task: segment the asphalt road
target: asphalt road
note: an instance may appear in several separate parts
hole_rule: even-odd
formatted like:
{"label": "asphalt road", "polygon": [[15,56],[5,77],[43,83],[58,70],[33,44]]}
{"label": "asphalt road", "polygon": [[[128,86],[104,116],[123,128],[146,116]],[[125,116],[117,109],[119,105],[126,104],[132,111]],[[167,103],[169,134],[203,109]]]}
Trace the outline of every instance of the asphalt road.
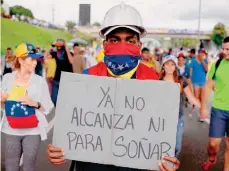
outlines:
{"label": "asphalt road", "polygon": [[[197,112],[193,112],[190,116],[191,107],[187,107],[189,108],[185,108],[185,124],[183,140],[183,144],[182,151],[179,157],[181,163],[179,171],[199,171],[201,165],[207,158],[207,151],[208,131],[209,125],[205,123],[198,122],[198,116]],[[60,166],[54,166],[49,162],[47,158],[46,151],[47,144],[51,143],[52,139],[52,134],[53,130],[51,129],[48,134],[48,139],[41,144],[37,159],[36,167],[36,171],[68,171],[70,164],[69,160],[66,164]],[[218,156],[218,160],[217,163],[211,171],[223,171],[223,153],[225,149],[225,141],[223,141],[220,152]],[[1,155],[2,153],[1,164],[1,170],[4,171],[4,137],[2,134]],[[54,116],[54,111],[47,117],[50,122]],[[210,109],[210,102],[209,107]]]}

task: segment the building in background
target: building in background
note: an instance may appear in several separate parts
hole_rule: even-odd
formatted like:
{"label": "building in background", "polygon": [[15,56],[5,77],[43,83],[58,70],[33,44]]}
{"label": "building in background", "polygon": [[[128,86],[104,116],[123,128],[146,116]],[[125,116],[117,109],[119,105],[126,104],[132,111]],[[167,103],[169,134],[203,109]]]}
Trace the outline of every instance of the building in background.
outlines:
{"label": "building in background", "polygon": [[10,14],[10,10],[9,5],[4,2],[3,3],[1,6],[3,8],[4,12],[4,16],[9,16]]}
{"label": "building in background", "polygon": [[91,4],[79,4],[79,26],[85,26],[89,24],[90,24],[91,16]]}

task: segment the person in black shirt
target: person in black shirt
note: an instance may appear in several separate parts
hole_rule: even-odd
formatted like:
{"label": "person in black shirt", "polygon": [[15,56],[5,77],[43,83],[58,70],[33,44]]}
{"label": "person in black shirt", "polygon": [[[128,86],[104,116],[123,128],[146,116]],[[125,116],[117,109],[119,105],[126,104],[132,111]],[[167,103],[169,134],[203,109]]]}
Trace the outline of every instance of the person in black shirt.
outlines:
{"label": "person in black shirt", "polygon": [[48,49],[45,54],[45,58],[48,54],[49,51],[53,59],[54,57],[56,61],[56,70],[53,83],[51,97],[54,104],[56,107],[57,95],[58,97],[59,84],[61,76],[61,71],[70,72],[72,72],[73,54],[72,55],[69,49],[65,43],[66,42],[62,39],[57,39],[57,41],[52,45],[56,47],[56,51],[53,51],[53,50],[50,52],[51,49]]}

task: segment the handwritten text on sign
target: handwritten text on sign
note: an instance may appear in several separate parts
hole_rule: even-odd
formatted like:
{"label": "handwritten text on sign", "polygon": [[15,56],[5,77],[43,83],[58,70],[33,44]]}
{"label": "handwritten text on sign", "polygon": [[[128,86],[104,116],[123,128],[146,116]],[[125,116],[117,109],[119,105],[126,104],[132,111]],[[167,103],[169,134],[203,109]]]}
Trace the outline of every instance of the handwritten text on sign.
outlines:
{"label": "handwritten text on sign", "polygon": [[158,162],[163,155],[173,156],[174,154],[176,131],[178,118],[179,100],[179,88],[177,85],[161,81],[150,81],[124,80],[101,77],[88,76],[68,73],[62,73],[61,81],[56,112],[56,120],[54,128],[54,133],[53,144],[64,149],[66,158],[73,160],[115,165],[125,167],[145,169],[158,169]]}

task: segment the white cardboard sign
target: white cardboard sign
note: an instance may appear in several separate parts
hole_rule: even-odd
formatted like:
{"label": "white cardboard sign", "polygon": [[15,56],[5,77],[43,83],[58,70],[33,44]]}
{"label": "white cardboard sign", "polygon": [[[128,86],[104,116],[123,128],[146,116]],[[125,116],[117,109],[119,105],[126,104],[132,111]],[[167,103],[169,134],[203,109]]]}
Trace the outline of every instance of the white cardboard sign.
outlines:
{"label": "white cardboard sign", "polygon": [[62,72],[59,92],[57,104],[54,128],[53,145],[64,149],[66,159],[113,165],[124,167],[144,169],[149,169],[158,170],[158,163],[163,155],[174,156],[175,150],[177,124],[178,120],[180,91],[178,85],[163,81],[144,80],[117,79],[105,77],[100,77]]}

